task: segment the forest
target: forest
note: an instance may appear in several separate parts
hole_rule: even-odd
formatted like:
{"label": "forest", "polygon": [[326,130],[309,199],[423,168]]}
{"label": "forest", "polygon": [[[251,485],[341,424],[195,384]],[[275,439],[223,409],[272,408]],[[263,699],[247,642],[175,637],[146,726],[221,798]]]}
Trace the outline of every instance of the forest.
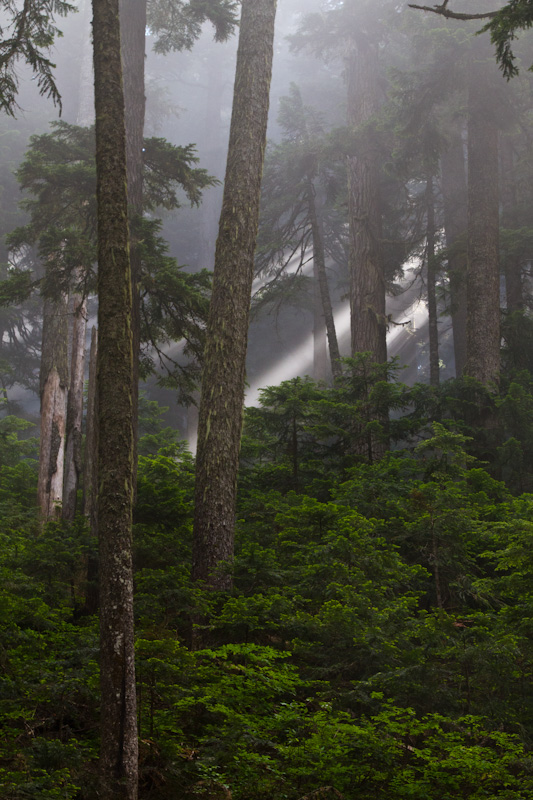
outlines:
{"label": "forest", "polygon": [[445,0],[435,4],[383,0],[0,0],[0,800],[533,800],[533,42],[532,0]]}

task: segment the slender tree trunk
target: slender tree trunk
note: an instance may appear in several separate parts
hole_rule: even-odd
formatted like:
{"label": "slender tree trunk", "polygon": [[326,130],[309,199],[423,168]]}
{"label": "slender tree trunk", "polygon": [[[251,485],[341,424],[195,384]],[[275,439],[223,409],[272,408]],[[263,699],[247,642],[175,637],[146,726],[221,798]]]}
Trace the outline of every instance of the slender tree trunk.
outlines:
{"label": "slender tree trunk", "polygon": [[[369,143],[365,153],[348,158],[348,196],[350,239],[350,267],[351,345],[352,353],[369,351],[376,362],[387,362],[385,301],[386,297],[381,241],[382,231],[378,157]],[[346,66],[348,101],[348,124],[355,129],[367,122],[378,111],[378,90],[377,81],[379,73],[377,48],[362,36],[352,44],[347,55]]]}
{"label": "slender tree trunk", "polygon": [[469,70],[468,131],[468,291],[467,360],[465,372],[487,386],[494,388],[499,383],[500,363],[500,309],[498,151],[498,131],[495,123],[493,107],[493,94],[487,73],[490,65],[474,60]]}
{"label": "slender tree trunk", "polygon": [[[448,271],[450,284],[451,306],[456,377],[461,377],[466,363],[467,346],[467,266],[466,243],[467,193],[465,161],[462,137],[458,130],[441,158],[441,175],[444,206],[444,226],[447,246],[449,250],[448,263]],[[464,247],[459,247],[462,236],[464,240]]]}
{"label": "slender tree trunk", "polygon": [[133,380],[131,314],[132,302],[128,239],[128,214],[126,168],[126,151],[118,0],[93,0],[93,30],[95,86],[97,188],[98,214],[98,384],[99,484],[98,511],[100,594],[100,665],[101,711],[100,798],[136,800],[138,779],[138,752],[136,722],[132,564],[133,432]]}
{"label": "slender tree trunk", "polygon": [[193,578],[206,581],[213,589],[227,589],[232,585],[231,576],[217,566],[233,559],[236,491],[244,393],[245,364],[255,246],[258,224],[260,189],[266,139],[273,46],[276,0],[243,0],[230,137],[223,203],[216,249],[212,296],[207,331],[199,425],[196,478],[193,553]]}
{"label": "slender tree trunk", "polygon": [[440,381],[439,366],[438,321],[436,289],[435,239],[436,235],[435,218],[435,205],[433,185],[433,177],[427,179],[426,190],[427,228],[427,282],[428,304],[429,350],[430,380],[430,385],[438,386]]}
{"label": "slender tree trunk", "polygon": [[136,222],[143,214],[143,151],[145,112],[145,43],[147,8],[147,0],[120,0],[121,41],[123,62],[128,194],[128,201],[130,224],[130,259],[132,279],[132,307],[133,379],[134,483],[134,493],[136,484],[137,454],[139,371],[140,339],[141,334],[139,285],[141,274],[141,255],[136,228]]}
{"label": "slender tree trunk", "polygon": [[326,271],[323,241],[317,213],[314,187],[311,180],[309,180],[308,195],[308,205],[312,231],[314,267],[318,281],[319,294],[323,318],[326,328],[332,371],[334,378],[340,377],[342,372],[339,349]]}
{"label": "slender tree trunk", "polygon": [[66,436],[65,467],[63,493],[63,518],[71,523],[75,519],[77,500],[77,495],[82,467],[82,436],[83,402],[85,359],[85,345],[87,322],[87,300],[79,295],[74,295],[72,343],[71,361],[66,423]]}
{"label": "slender tree trunk", "polygon": [[[219,175],[226,151],[227,145],[227,130],[221,117],[222,105],[224,98],[226,81],[224,72],[220,67],[220,54],[213,49],[207,54],[206,71],[206,78],[207,87],[205,109],[203,121],[205,135],[203,148],[202,165],[213,175]],[[205,190],[202,198],[201,231],[198,252],[198,267],[212,269],[222,200],[223,186],[214,186]]]}
{"label": "slender tree trunk", "polygon": [[96,613],[98,609],[98,572],[97,539],[98,535],[97,514],[98,490],[98,434],[97,419],[98,415],[96,383],[97,371],[97,329],[93,326],[91,333],[91,339],[86,419],[85,458],[83,484],[84,488],[83,499],[83,513],[89,521],[91,536],[91,544],[87,566],[87,579],[86,606],[88,613]]}
{"label": "slender tree trunk", "polygon": [[78,103],[77,124],[81,126],[89,126],[93,124],[94,120],[94,99],[93,76],[93,63],[91,41],[91,0],[82,0],[83,30],[83,49],[81,59],[79,83],[79,96]]}
{"label": "slender tree trunk", "polygon": [[43,522],[60,516],[63,492],[68,376],[68,362],[67,353],[68,327],[67,323],[68,313],[66,299],[56,301],[46,298],[44,304],[41,364],[40,376],[41,426],[38,489],[38,502]]}
{"label": "slender tree trunk", "polygon": [[[501,195],[503,215],[503,226],[511,228],[518,226],[513,218],[517,203],[515,178],[514,159],[512,141],[509,136],[502,136],[500,140],[500,157]],[[505,264],[506,306],[508,312],[520,311],[524,310],[524,303],[521,266],[521,258],[516,255],[507,258]]]}
{"label": "slender tree trunk", "polygon": [[[85,352],[87,325],[87,301],[85,296],[75,292],[70,299],[73,310],[70,375],[67,409],[65,467],[63,494],[63,518],[71,523],[74,519],[76,513],[77,495],[82,467],[82,435]],[[92,51],[90,39],[90,2],[85,1],[82,5],[85,33],[80,72],[77,124],[83,126],[90,126],[94,119],[94,104],[92,58]],[[78,269],[76,279],[81,281],[82,273]]]}
{"label": "slender tree trunk", "polygon": [[314,257],[313,258],[313,376],[316,381],[326,382],[328,373],[328,366],[327,347],[328,343],[322,303],[320,294],[319,275],[316,253],[313,246]]}

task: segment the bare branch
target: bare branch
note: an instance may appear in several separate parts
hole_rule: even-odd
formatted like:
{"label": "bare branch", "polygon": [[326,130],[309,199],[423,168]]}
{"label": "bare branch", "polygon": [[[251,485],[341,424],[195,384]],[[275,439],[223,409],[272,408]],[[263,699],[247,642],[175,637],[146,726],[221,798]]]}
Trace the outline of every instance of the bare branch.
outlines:
{"label": "bare branch", "polygon": [[441,5],[436,5],[432,7],[428,6],[422,6],[413,4],[409,4],[409,7],[414,9],[432,12],[450,19],[455,19],[464,21],[468,20],[491,19],[497,17],[498,11],[487,12],[474,14],[455,12],[447,8],[449,0],[445,0]]}

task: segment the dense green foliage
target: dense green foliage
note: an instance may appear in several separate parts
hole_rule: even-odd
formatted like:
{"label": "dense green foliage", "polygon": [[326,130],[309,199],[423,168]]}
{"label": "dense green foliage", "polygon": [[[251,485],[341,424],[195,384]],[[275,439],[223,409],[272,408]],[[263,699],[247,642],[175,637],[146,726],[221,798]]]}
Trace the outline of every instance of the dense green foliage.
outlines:
{"label": "dense green foliage", "polygon": [[[317,797],[357,800],[414,798],[526,800],[533,797],[533,735],[531,560],[533,496],[525,493],[532,480],[531,377],[525,370],[510,373],[497,400],[471,381],[450,381],[439,392],[422,385],[409,389],[396,381],[394,365],[375,367],[363,355],[348,363],[343,380],[331,389],[300,378],[263,391],[260,407],[247,411],[239,507],[233,593],[206,592],[189,580],[194,460],[169,428],[162,428],[156,404],[143,400],[134,550],[137,628],[137,666],[142,798],[232,798],[236,800]],[[94,798],[98,728],[97,620],[86,612],[87,564],[94,545],[81,518],[71,528],[55,522],[40,533],[30,506],[35,482],[34,440],[18,438],[26,424],[5,416],[0,425],[1,522],[0,641],[0,782],[2,798]],[[393,443],[393,451],[379,463],[368,463],[368,431]],[[487,404],[494,404],[501,422],[496,430],[480,425]],[[388,430],[382,425],[386,409],[392,413]],[[196,625],[195,649],[190,648],[192,622]]]}

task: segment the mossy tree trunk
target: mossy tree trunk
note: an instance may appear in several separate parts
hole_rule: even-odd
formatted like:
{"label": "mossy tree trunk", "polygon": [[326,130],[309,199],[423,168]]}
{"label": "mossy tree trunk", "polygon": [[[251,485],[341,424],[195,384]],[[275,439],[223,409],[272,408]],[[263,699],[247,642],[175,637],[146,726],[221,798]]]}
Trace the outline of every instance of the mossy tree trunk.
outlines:
{"label": "mossy tree trunk", "polygon": [[133,408],[132,395],[133,387],[131,316],[132,299],[128,239],[128,220],[125,129],[118,0],[93,0],[93,30],[95,86],[97,187],[98,213],[98,373],[98,522],[100,569],[100,654],[101,716],[100,797],[104,800],[119,798],[137,799],[138,748],[137,744],[133,620],[132,542]]}
{"label": "mossy tree trunk", "polygon": [[245,365],[255,247],[258,224],[260,189],[266,139],[273,47],[276,0],[243,0],[231,126],[222,211],[216,248],[212,295],[208,323],[199,420],[196,479],[193,555],[193,578],[205,581],[213,589],[228,589],[231,585],[231,574],[218,566],[233,559],[236,491],[244,393]]}

